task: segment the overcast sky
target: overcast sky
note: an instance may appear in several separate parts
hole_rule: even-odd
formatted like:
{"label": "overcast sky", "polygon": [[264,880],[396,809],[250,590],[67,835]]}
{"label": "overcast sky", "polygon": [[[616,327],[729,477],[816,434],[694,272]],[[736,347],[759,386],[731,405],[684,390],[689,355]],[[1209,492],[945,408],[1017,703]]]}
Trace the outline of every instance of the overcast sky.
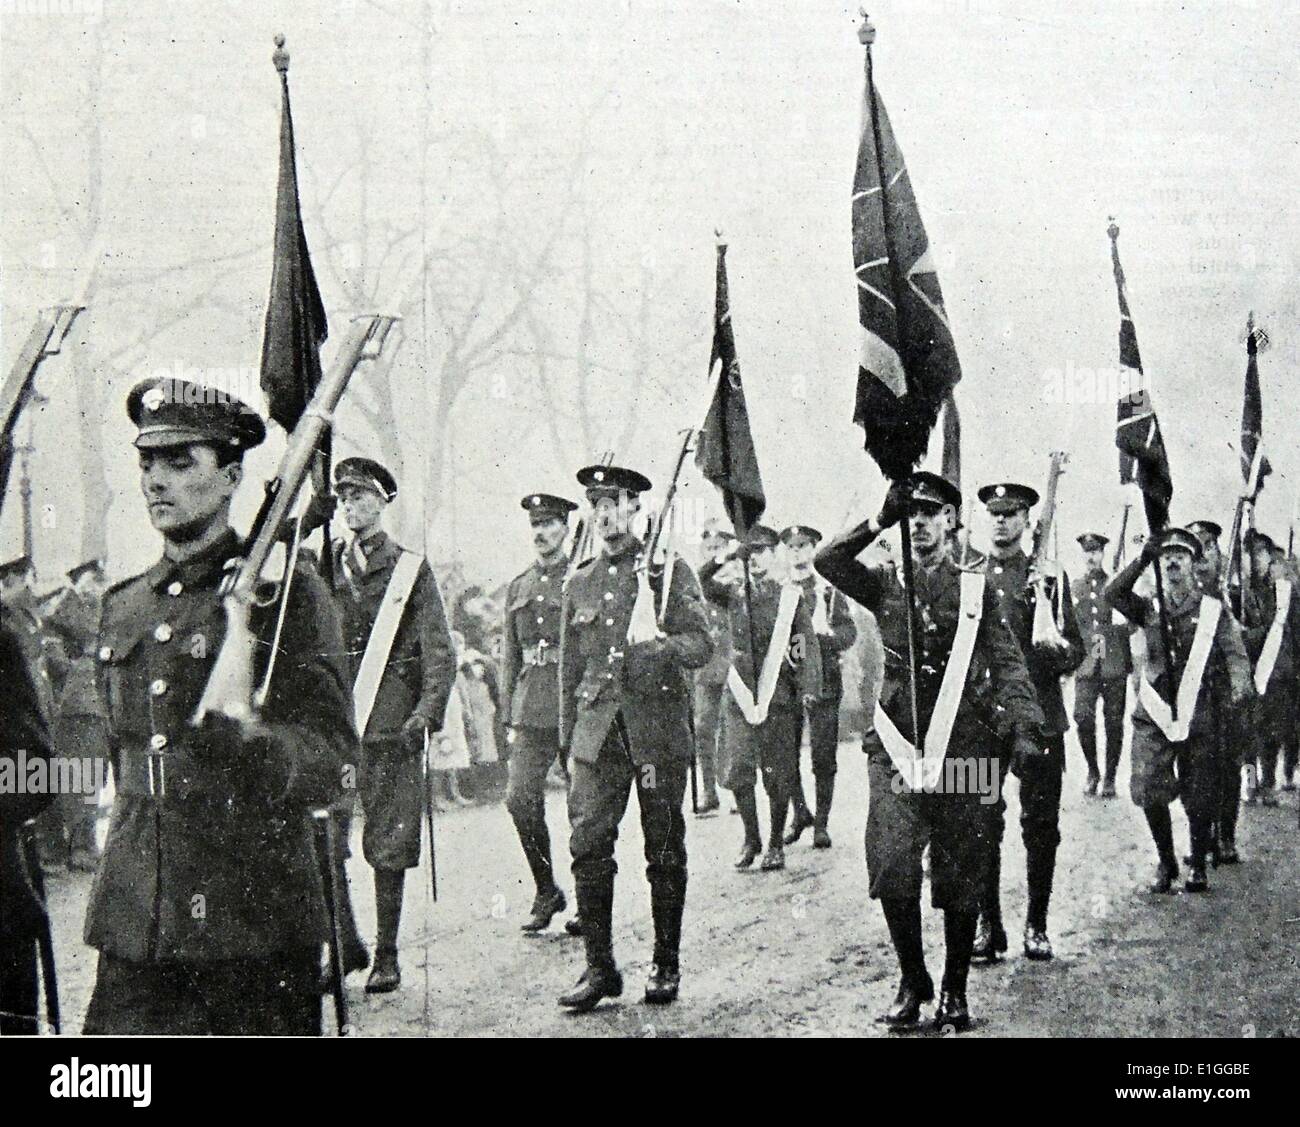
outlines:
{"label": "overcast sky", "polygon": [[[618,456],[662,482],[671,468],[678,429],[700,422],[709,345],[715,225],[727,233],[736,337],[773,524],[803,521],[834,531],[863,490],[873,507],[882,489],[851,420],[858,342],[848,209],[862,90],[856,5],[765,0],[508,5],[434,0],[431,67],[421,68],[418,4],[411,0],[185,4],[155,0],[39,4],[0,4],[0,113],[4,116],[2,358],[13,359],[36,307],[66,292],[76,243],[77,181],[87,150],[72,122],[91,45],[105,37],[101,103],[108,268],[125,277],[248,246],[217,310],[200,311],[153,342],[127,375],[169,366],[235,369],[256,365],[269,270],[278,110],[270,37],[286,32],[309,242],[325,245],[311,218],[328,186],[354,159],[357,129],[373,141],[369,208],[399,228],[420,222],[419,161],[411,157],[427,81],[439,132],[485,132],[539,166],[520,220],[548,224],[561,188],[546,158],[573,152],[585,124],[594,139],[578,190],[600,217],[598,281],[628,308],[647,269],[662,281],[652,298],[674,347],[653,348],[634,439]],[[1261,357],[1267,446],[1277,472],[1262,497],[1259,525],[1284,537],[1300,475],[1289,423],[1298,350],[1293,282],[1300,244],[1291,198],[1300,170],[1299,10],[1289,3],[884,0],[874,6],[876,77],[915,184],[963,364],[964,486],[1012,478],[1041,486],[1052,448],[1072,454],[1061,492],[1062,544],[1086,527],[1115,533],[1121,504],[1113,442],[1117,314],[1105,226],[1115,214],[1141,350],[1171,455],[1175,519],[1231,518],[1247,312],[1253,308],[1273,344]],[[571,471],[593,451],[557,447],[529,397],[482,383],[455,404],[451,493],[421,533],[420,464],[395,468],[408,482],[403,536],[438,560],[457,553],[473,575],[494,583],[520,570],[530,554],[517,497],[535,489],[574,493]],[[77,477],[57,359],[42,377],[54,401],[36,426],[38,490],[60,517],[37,535],[53,568],[74,563]],[[147,565],[157,548],[134,491],[130,436],[120,405],[130,380],[115,388],[105,425],[117,488],[108,542],[117,575]],[[434,168],[422,210],[444,231],[483,223],[481,194],[469,167]],[[104,343],[129,337],[180,284],[169,279],[92,313],[88,331]],[[432,392],[410,362],[396,376],[406,459],[416,464]],[[0,555],[17,554],[16,495],[6,499]],[[326,358],[344,334],[344,295],[323,281],[335,327]],[[372,440],[343,414],[341,448],[364,451]],[[606,404],[610,435],[628,401],[621,391]],[[51,183],[69,189],[70,215],[54,204]],[[685,494],[712,505],[707,487],[692,479]]]}

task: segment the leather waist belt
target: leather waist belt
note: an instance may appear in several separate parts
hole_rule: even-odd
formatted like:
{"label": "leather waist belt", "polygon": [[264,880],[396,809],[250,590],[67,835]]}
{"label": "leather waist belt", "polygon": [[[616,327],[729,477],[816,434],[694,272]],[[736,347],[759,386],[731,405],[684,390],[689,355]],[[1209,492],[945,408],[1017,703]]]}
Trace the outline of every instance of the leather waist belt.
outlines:
{"label": "leather waist belt", "polygon": [[559,658],[559,649],[555,644],[542,640],[534,646],[525,647],[522,652],[522,660],[524,665],[541,665],[558,664]]}

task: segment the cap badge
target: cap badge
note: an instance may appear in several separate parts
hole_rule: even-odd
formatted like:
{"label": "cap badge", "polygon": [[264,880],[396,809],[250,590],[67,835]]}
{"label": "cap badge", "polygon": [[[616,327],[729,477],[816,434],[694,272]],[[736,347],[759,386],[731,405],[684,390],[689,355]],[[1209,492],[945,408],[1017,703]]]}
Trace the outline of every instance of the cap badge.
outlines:
{"label": "cap badge", "polygon": [[153,412],[159,410],[165,401],[166,396],[163,390],[158,387],[154,387],[145,392],[141,401],[144,408],[148,411]]}
{"label": "cap badge", "polygon": [[1006,487],[1003,485],[998,485],[995,489],[995,495],[998,497],[1004,497],[1006,494]]}

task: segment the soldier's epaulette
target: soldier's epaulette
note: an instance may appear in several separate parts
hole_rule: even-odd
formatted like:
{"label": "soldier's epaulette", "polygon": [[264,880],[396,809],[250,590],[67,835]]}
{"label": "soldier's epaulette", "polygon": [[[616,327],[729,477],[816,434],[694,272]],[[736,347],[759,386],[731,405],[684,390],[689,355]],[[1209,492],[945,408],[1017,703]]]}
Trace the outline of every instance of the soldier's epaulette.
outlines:
{"label": "soldier's epaulette", "polygon": [[105,603],[112,597],[124,591],[132,585],[142,580],[147,573],[143,572],[119,581],[106,587],[102,598]]}
{"label": "soldier's epaulette", "polygon": [[957,560],[953,561],[958,570],[967,573],[983,573],[986,562],[986,557],[981,556],[964,562]]}

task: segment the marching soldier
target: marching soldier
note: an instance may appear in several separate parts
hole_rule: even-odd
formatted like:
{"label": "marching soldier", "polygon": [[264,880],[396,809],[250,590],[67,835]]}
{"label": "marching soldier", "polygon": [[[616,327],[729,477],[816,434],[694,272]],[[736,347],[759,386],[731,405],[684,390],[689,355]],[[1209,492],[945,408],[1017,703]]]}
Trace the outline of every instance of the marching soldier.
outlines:
{"label": "marching soldier", "polygon": [[[1213,750],[1213,797],[1214,811],[1211,824],[1209,854],[1213,863],[1236,863],[1239,859],[1235,841],[1241,798],[1241,767],[1243,763],[1255,764],[1260,754],[1262,704],[1248,676],[1246,696],[1235,709],[1221,708],[1213,713],[1213,730],[1209,745]],[[1202,594],[1222,600],[1225,561],[1220,548],[1221,526],[1214,520],[1191,521],[1186,527],[1200,543],[1201,553],[1192,563],[1194,582]],[[1229,575],[1228,598],[1223,608],[1235,619],[1251,667],[1264,638],[1263,615],[1253,584],[1240,585],[1238,576]],[[1191,866],[1195,858],[1190,854],[1183,859]]]}
{"label": "marching soldier", "polygon": [[[54,800],[51,792],[29,793],[23,789],[0,788],[0,1035],[38,1033],[38,953],[42,932],[48,936],[49,921],[44,899],[38,894],[42,886],[34,838],[29,822]],[[0,623],[0,681],[5,687],[0,735],[5,759],[16,765],[21,754],[29,764],[44,759],[48,768],[52,752],[39,692],[19,638],[10,625]]]}
{"label": "marching soldier", "polygon": [[[873,728],[864,737],[870,791],[865,845],[871,897],[880,900],[900,966],[901,980],[895,1003],[877,1019],[894,1030],[914,1025],[934,992],[923,954],[921,920],[922,854],[930,845],[932,904],[944,912],[945,967],[935,1025],[962,1030],[971,1025],[965,985],[997,816],[987,791],[1000,783],[997,762],[1008,745],[1022,761],[1043,756],[1043,719],[1025,662],[983,573],[962,571],[951,557],[947,533],[961,508],[961,491],[937,474],[919,472],[890,488],[880,515],[835,538],[816,556],[816,570],[839,590],[876,615],[884,647],[885,673]],[[906,595],[892,567],[868,567],[856,557],[886,529],[902,520],[910,521],[917,625],[916,716],[925,735],[920,748],[912,721]]]}
{"label": "marching soldier", "polygon": [[538,932],[548,927],[554,915],[566,909],[566,900],[555,879],[545,809],[545,784],[548,771],[559,759],[559,695],[558,686],[560,615],[568,561],[564,548],[569,515],[578,505],[564,498],[538,492],[522,499],[521,505],[527,512],[538,560],[510,583],[506,595],[502,637],[500,693],[508,713],[510,755],[506,805],[516,828],[537,891],[529,919],[521,927],[525,932]]}
{"label": "marching soldier", "polygon": [[[719,809],[718,781],[726,779],[727,765],[719,730],[720,707],[730,664],[730,656],[727,648],[728,618],[726,608],[706,599],[704,604],[713,651],[710,660],[695,672],[693,702],[696,760],[699,766],[703,791],[696,815],[705,817]],[[720,557],[735,541],[734,535],[714,519],[706,524],[701,542],[701,567]]]}
{"label": "marching soldier", "polygon": [[334,586],[343,621],[343,632],[357,729],[362,738],[360,794],[364,814],[363,855],[373,871],[377,921],[374,965],[365,987],[367,993],[390,993],[401,986],[398,945],[406,870],[419,864],[425,798],[424,747],[428,734],[442,727],[456,672],[455,655],[439,589],[427,561],[397,544],[383,529],[383,513],[397,495],[397,482],[389,470],[370,458],[341,459],[334,469],[334,486],[350,536],[332,541]]}
{"label": "marching soldier", "polygon": [[[1076,591],[1075,614],[1084,646],[1084,660],[1075,672],[1074,720],[1088,772],[1084,794],[1107,798],[1115,797],[1115,780],[1122,748],[1127,682],[1132,666],[1128,628],[1115,622],[1115,612],[1105,603],[1104,592],[1109,577],[1104,569],[1103,552],[1109,538],[1099,533],[1085,533],[1077,537],[1086,562],[1085,576]],[[1106,748],[1104,777],[1099,773],[1097,749],[1097,705],[1101,701]]]}
{"label": "marching soldier", "polygon": [[[1271,806],[1277,803],[1275,789],[1280,749],[1283,754],[1283,772],[1295,760],[1299,714],[1297,709],[1296,678],[1296,636],[1300,623],[1297,595],[1283,565],[1275,563],[1276,546],[1268,535],[1251,529],[1246,535],[1246,545],[1251,557],[1251,588],[1259,615],[1258,627],[1247,631],[1247,650],[1252,662],[1255,688],[1260,695],[1258,757],[1252,771],[1256,785],[1251,791],[1261,804]],[[1220,861],[1226,860],[1221,848]]]}
{"label": "marching soldier", "polygon": [[[45,621],[51,641],[51,662],[58,669],[59,693],[56,708],[56,745],[62,755],[106,765],[109,757],[107,722],[96,684],[96,637],[100,618],[104,577],[103,562],[97,558],[82,563],[67,573],[71,585]],[[69,867],[92,872],[99,854],[95,834],[98,809],[98,780],[103,776],[96,776],[96,787],[81,794],[60,797],[67,842]]]}
{"label": "marching soldier", "polygon": [[[276,665],[268,699],[252,727],[213,713],[197,727],[191,722],[226,633],[220,585],[244,547],[229,525],[230,502],[243,477],[242,454],[265,438],[264,423],[250,408],[232,397],[177,379],[148,379],[128,396],[128,412],[136,427],[142,490],[152,525],[163,535],[163,556],[144,573],[110,588],[104,597],[97,655],[108,720],[117,796],[86,919],[85,941],[100,952],[96,981],[84,1024],[90,1034],[320,1035],[319,968],[329,920],[308,811],[338,797],[345,765],[355,760],[356,746],[340,653],[342,633],[329,596],[313,573],[302,570],[290,582],[280,641],[284,656]],[[261,678],[276,626],[277,607],[254,608],[255,677]]]}
{"label": "marching soldier", "polygon": [[761,871],[784,869],[784,826],[798,765],[800,713],[805,702],[814,699],[821,690],[820,653],[815,645],[811,615],[801,587],[776,580],[769,570],[779,537],[770,527],[755,524],[738,556],[749,556],[748,584],[741,558],[712,559],[703,566],[700,579],[707,600],[728,610],[730,666],[720,712],[719,744],[726,749],[727,773],[722,783],[733,793],[744,827],[743,849],[734,867],[748,869],[762,849],[755,795],[756,775],[761,771],[770,811],[769,845],[760,862]]}
{"label": "marching soldier", "polygon": [[[1059,814],[1064,758],[1064,735],[1069,726],[1059,679],[1077,668],[1085,654],[1074,612],[1068,577],[1061,573],[1059,592],[1054,578],[1046,578],[1043,592],[1060,607],[1064,620],[1060,644],[1033,642],[1032,628],[1039,591],[1020,543],[1028,525],[1029,511],[1039,500],[1036,490],[1018,483],[1002,483],[983,487],[977,494],[992,519],[991,548],[983,567],[998,601],[1000,616],[1010,627],[1024,654],[1047,726],[1045,754],[1027,758],[1008,755],[1002,759],[1002,770],[1015,769],[1020,781],[1021,830],[1026,856],[1028,901],[1024,937],[1024,955],[1033,960],[1048,960],[1054,956],[1046,928],[1059,835]],[[997,827],[974,950],[976,960],[994,962],[1008,947],[1000,906],[1001,843],[1004,830],[1005,800],[1000,793],[997,805]]]}
{"label": "marching soldier", "polygon": [[[1168,806],[1176,798],[1181,800],[1190,825],[1191,861],[1185,887],[1190,893],[1207,890],[1206,860],[1211,851],[1218,796],[1217,759],[1226,714],[1249,698],[1250,669],[1239,626],[1215,593],[1197,588],[1192,564],[1202,556],[1202,542],[1190,531],[1174,528],[1147,540],[1139,557],[1120,572],[1106,589],[1106,600],[1144,633],[1145,655],[1133,717],[1131,788],[1134,803],[1143,808],[1158,854],[1158,868],[1150,892],[1168,893],[1179,873]],[[1154,562],[1160,569],[1165,604],[1163,624],[1157,601],[1133,593],[1137,577]],[[1163,633],[1167,628],[1173,653],[1169,654]]]}
{"label": "marching soldier", "polygon": [[[0,623],[11,630],[19,645],[37,691],[40,708],[48,726],[53,724],[55,693],[51,670],[50,637],[45,633],[38,602],[34,592],[35,566],[30,557],[25,554],[0,565]],[[50,803],[41,813],[37,821],[35,836],[43,868],[60,867],[67,861],[62,803]]]}
{"label": "marching soldier", "polygon": [[[828,848],[833,844],[827,828],[836,778],[840,704],[843,693],[841,660],[858,635],[846,598],[818,580],[812,568],[813,555],[823,536],[817,529],[804,525],[791,525],[780,534],[789,554],[792,580],[801,588],[819,650],[821,681],[814,699],[803,709],[796,732],[796,760],[793,791],[794,821],[785,838],[785,844],[793,844],[809,826],[813,827],[813,847]],[[815,797],[815,813],[810,815],[803,789],[798,757],[804,726],[808,731]]]}
{"label": "marching soldier", "polygon": [[679,989],[679,945],[687,877],[683,802],[691,752],[690,671],[706,664],[712,650],[698,584],[686,562],[674,558],[671,575],[649,573],[647,581],[658,605],[665,582],[670,589],[655,640],[630,643],[628,633],[641,581],[637,571],[645,546],[632,534],[631,523],[651,482],[633,469],[600,465],[584,468],[577,476],[593,507],[594,529],[602,545],[598,555],[575,571],[566,588],[561,630],[560,703],[561,744],[569,759],[572,778],[569,796],[573,876],[588,965],[574,989],[559,998],[559,1004],[576,1012],[590,1011],[602,998],[620,996],[623,984],[613,956],[612,923],[616,839],[631,787],[637,790],[654,924],[654,962],[645,993],[646,1003],[672,1003]]}

